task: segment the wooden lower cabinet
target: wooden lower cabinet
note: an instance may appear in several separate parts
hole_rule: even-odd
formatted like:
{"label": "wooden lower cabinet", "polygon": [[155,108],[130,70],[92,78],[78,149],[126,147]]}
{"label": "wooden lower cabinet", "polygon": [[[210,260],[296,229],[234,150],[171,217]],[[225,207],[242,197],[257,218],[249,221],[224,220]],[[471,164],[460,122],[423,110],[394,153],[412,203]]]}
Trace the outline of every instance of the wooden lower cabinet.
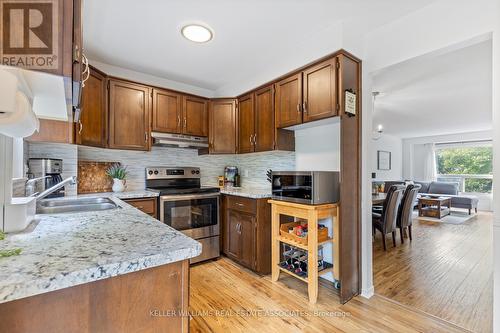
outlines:
{"label": "wooden lower cabinet", "polygon": [[271,269],[271,225],[270,206],[267,202],[267,199],[254,199],[228,195],[224,195],[221,214],[222,216],[222,232],[223,238],[222,245],[223,253],[228,257],[238,263],[260,274],[269,274]]}
{"label": "wooden lower cabinet", "polygon": [[139,198],[137,199],[126,199],[122,200],[124,201],[145,213],[155,218],[158,218],[157,199],[155,198]]}
{"label": "wooden lower cabinet", "polygon": [[144,332],[169,332],[173,333],[189,331],[189,316],[165,315],[180,312],[187,313],[189,297],[189,260],[177,262],[59,290],[0,304],[0,332],[19,333],[31,333],[40,332],[63,333],[69,332],[78,333],[105,332],[111,333]]}

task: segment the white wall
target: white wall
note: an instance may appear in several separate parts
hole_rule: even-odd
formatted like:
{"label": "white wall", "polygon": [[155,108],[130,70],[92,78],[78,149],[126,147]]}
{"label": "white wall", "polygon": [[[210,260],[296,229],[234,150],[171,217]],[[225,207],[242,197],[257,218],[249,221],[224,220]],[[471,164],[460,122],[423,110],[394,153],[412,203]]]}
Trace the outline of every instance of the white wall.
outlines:
{"label": "white wall", "polygon": [[[365,36],[365,53],[361,55],[363,62],[363,154],[364,160],[370,154],[372,143],[370,139],[373,126],[372,117],[372,98],[369,93],[372,89],[371,77],[377,71],[415,57],[443,50],[456,44],[493,34],[494,38],[492,59],[495,59],[495,73],[494,94],[498,95],[500,90],[498,82],[500,78],[500,54],[498,50],[500,42],[500,13],[497,0],[458,1],[452,0],[440,0],[413,13],[402,17],[398,20],[375,30]],[[371,216],[369,210],[371,206],[371,198],[369,194],[369,173],[363,161],[363,186],[364,190],[362,200],[363,223],[362,230],[362,280],[363,296],[371,296],[369,289],[373,290],[372,275],[372,264]],[[495,268],[495,292],[494,327],[495,332],[500,332],[500,217],[500,200],[496,200],[495,205]],[[496,161],[500,159],[500,133],[499,100],[497,95],[494,109],[495,152],[495,167],[494,178],[500,178],[500,167]],[[497,185],[494,191],[494,196],[500,196],[500,189]]]}
{"label": "white wall", "polygon": [[[371,154],[372,172],[376,172],[376,180],[382,180],[386,181],[395,180],[399,180],[403,179],[402,174],[402,139],[391,135],[383,134],[378,140],[374,140],[373,142]],[[377,151],[387,151],[391,152],[391,170],[378,170],[377,159]]]}
{"label": "white wall", "polygon": [[[496,7],[493,11],[497,16],[496,23],[496,29],[493,35],[493,84],[492,88],[493,92],[493,141],[494,160],[493,169],[494,179],[500,179],[500,5],[497,0]],[[493,196],[497,199],[493,201],[494,218],[493,229],[493,244],[494,248],[493,252],[494,268],[494,311],[493,315],[494,321],[493,326],[494,332],[500,332],[500,199],[500,182],[494,182],[493,189]]]}
{"label": "white wall", "polygon": [[147,74],[116,66],[99,62],[94,60],[90,60],[90,64],[108,75],[130,80],[163,88],[166,88],[206,97],[214,97],[214,92],[210,90],[179,82]]}
{"label": "white wall", "polygon": [[295,164],[296,170],[305,171],[340,171],[340,122],[298,130],[295,131],[295,145],[296,151],[295,156],[296,160]]}
{"label": "white wall", "polygon": [[369,33],[365,37],[365,47],[366,57],[370,62],[372,72],[415,57],[439,50],[444,48],[494,31],[498,13],[496,11],[496,0],[481,0],[469,1],[441,0],[420,9]]}
{"label": "white wall", "polygon": [[[303,171],[340,171],[340,122],[334,123],[296,130],[295,133],[295,162],[296,170]],[[332,244],[324,245],[324,259],[328,262],[333,262],[332,253]],[[332,235],[332,220],[330,219],[321,222],[329,228],[330,238]],[[323,278],[333,281],[333,277],[331,273],[327,273]]]}

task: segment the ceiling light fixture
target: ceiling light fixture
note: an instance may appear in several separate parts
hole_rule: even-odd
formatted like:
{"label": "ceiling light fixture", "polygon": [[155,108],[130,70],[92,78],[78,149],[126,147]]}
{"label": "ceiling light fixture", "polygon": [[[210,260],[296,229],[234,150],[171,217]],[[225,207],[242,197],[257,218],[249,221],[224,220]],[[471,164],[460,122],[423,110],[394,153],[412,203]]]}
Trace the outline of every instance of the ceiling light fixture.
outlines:
{"label": "ceiling light fixture", "polygon": [[205,43],[209,41],[213,38],[213,34],[212,30],[205,26],[197,24],[189,24],[184,26],[181,30],[182,35],[187,39],[194,42],[199,43]]}

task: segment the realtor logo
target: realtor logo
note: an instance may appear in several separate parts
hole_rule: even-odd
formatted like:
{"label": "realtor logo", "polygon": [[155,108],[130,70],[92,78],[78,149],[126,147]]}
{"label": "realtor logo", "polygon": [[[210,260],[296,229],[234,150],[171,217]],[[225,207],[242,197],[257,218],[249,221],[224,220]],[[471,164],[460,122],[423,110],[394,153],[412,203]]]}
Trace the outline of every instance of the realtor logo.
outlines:
{"label": "realtor logo", "polygon": [[57,69],[58,63],[57,59],[58,39],[58,21],[57,16],[58,4],[58,0],[34,0],[30,1],[12,0],[0,0],[0,34],[1,42],[0,48],[1,64],[5,65],[21,67],[32,69]]}

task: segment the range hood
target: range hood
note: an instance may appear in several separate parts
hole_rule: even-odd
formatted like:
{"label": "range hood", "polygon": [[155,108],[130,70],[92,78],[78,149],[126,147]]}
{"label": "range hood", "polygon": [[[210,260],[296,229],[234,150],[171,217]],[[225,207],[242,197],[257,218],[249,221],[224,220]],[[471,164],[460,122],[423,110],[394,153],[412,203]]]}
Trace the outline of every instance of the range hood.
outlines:
{"label": "range hood", "polygon": [[193,136],[178,134],[171,134],[155,132],[152,132],[151,135],[153,139],[153,145],[156,146],[171,147],[180,148],[197,149],[201,149],[208,148],[208,137],[201,137]]}

